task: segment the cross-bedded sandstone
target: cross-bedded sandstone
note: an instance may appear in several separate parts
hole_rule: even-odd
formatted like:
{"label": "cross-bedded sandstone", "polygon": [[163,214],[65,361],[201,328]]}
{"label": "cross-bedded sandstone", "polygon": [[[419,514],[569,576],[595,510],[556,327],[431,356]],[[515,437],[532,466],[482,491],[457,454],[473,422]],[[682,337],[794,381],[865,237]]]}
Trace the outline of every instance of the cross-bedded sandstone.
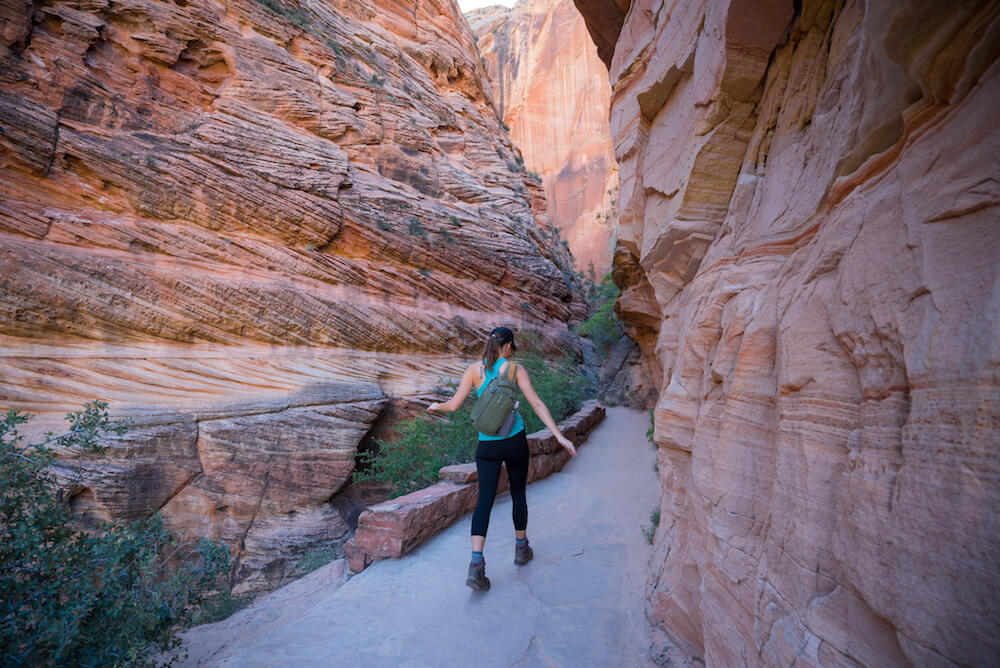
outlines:
{"label": "cross-bedded sandstone", "polygon": [[537,331],[548,351],[571,348],[566,323],[585,314],[572,290],[571,261],[548,222],[539,186],[511,167],[519,156],[497,117],[473,36],[451,2],[194,0],[99,0],[80,2],[3,3],[0,55],[0,400],[39,414],[37,428],[54,427],[60,415],[94,397],[109,400],[113,413],[136,417],[136,428],[100,459],[64,452],[62,476],[75,482],[74,506],[94,519],[141,516],[160,509],[174,528],[196,535],[222,535],[236,551],[245,587],[280,579],[296,554],[341,539],[348,528],[330,502],[351,472],[356,448],[389,397],[424,392],[456,373],[498,321]]}
{"label": "cross-bedded sandstone", "polygon": [[576,0],[609,66],[613,90],[611,125],[622,185],[615,278],[624,289],[617,310],[663,378],[654,427],[664,499],[648,589],[648,617],[665,630],[659,659],[720,665],[976,665],[991,663],[998,652],[998,536],[995,513],[1000,497],[1000,355],[996,292],[1000,238],[997,225],[1000,79],[1000,15],[996,3],[737,2],[636,0],[618,4]]}

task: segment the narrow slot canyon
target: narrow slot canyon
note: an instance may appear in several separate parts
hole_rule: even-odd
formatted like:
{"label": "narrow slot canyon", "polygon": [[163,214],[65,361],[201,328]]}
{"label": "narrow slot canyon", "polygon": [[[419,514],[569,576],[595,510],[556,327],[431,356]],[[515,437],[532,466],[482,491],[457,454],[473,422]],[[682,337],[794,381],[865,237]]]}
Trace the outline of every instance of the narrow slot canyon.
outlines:
{"label": "narrow slot canyon", "polygon": [[[83,621],[89,595],[62,571],[42,577],[39,557],[22,527],[64,520],[82,542],[162,521],[150,564],[210,565],[210,549],[228,554],[221,613],[192,597],[164,636],[182,639],[186,665],[728,666],[990,666],[1000,652],[1000,223],[1000,5],[991,1],[874,3],[857,0],[388,0],[11,0],[0,5],[0,395],[4,498],[0,526],[10,604],[0,620],[0,665],[72,664],[78,656],[55,641],[31,587],[59,587],[57,614]],[[534,563],[512,566],[511,503],[504,472],[485,555],[493,590],[473,593],[463,586],[477,482],[474,435],[453,445],[466,413],[431,420],[427,405],[447,399],[496,326],[514,330],[525,367],[580,453],[573,459],[531,415],[528,499]],[[466,457],[390,466],[386,458],[423,438]],[[164,662],[170,657],[144,640],[130,650]]]}

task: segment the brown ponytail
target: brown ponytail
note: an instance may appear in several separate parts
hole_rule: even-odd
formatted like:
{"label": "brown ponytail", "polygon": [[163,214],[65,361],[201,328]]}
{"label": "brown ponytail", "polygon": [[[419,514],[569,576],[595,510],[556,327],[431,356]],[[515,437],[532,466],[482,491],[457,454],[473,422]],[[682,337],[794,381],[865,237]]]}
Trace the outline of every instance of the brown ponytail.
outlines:
{"label": "brown ponytail", "polygon": [[500,356],[500,343],[496,335],[491,333],[486,342],[484,352],[484,358],[486,362],[486,370],[492,369],[496,362]]}

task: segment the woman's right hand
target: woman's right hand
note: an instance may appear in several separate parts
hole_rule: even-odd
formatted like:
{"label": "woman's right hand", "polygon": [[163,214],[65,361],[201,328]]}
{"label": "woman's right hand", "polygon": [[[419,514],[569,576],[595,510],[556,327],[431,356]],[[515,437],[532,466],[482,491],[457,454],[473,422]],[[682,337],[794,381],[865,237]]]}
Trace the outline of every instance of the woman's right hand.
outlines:
{"label": "woman's right hand", "polygon": [[575,448],[572,442],[562,434],[558,434],[556,437],[558,442],[569,452],[572,457],[575,457],[577,453]]}
{"label": "woman's right hand", "polygon": [[428,406],[426,410],[430,413],[433,413],[439,411],[440,409],[441,404],[436,402],[429,405]]}

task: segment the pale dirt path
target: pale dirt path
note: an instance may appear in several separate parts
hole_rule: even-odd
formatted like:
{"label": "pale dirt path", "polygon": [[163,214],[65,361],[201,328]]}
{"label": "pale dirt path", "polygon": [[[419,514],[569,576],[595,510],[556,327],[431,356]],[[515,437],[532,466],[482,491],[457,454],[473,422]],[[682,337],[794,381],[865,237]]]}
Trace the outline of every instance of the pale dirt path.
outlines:
{"label": "pale dirt path", "polygon": [[191,655],[185,665],[238,666],[329,666],[444,667],[448,666],[511,667],[557,666],[572,667],[649,666],[650,629],[643,614],[646,565],[650,550],[639,530],[658,503],[658,484],[652,466],[656,454],[645,438],[649,415],[623,408],[609,408],[605,419],[563,471],[528,486],[529,534],[536,558],[524,567],[514,567],[510,495],[501,496],[494,508],[485,552],[492,589],[486,593],[474,593],[463,585],[468,567],[470,517],[465,517],[404,558],[377,562],[339,587],[338,564],[332,564],[222,622],[193,629],[186,635]]}

